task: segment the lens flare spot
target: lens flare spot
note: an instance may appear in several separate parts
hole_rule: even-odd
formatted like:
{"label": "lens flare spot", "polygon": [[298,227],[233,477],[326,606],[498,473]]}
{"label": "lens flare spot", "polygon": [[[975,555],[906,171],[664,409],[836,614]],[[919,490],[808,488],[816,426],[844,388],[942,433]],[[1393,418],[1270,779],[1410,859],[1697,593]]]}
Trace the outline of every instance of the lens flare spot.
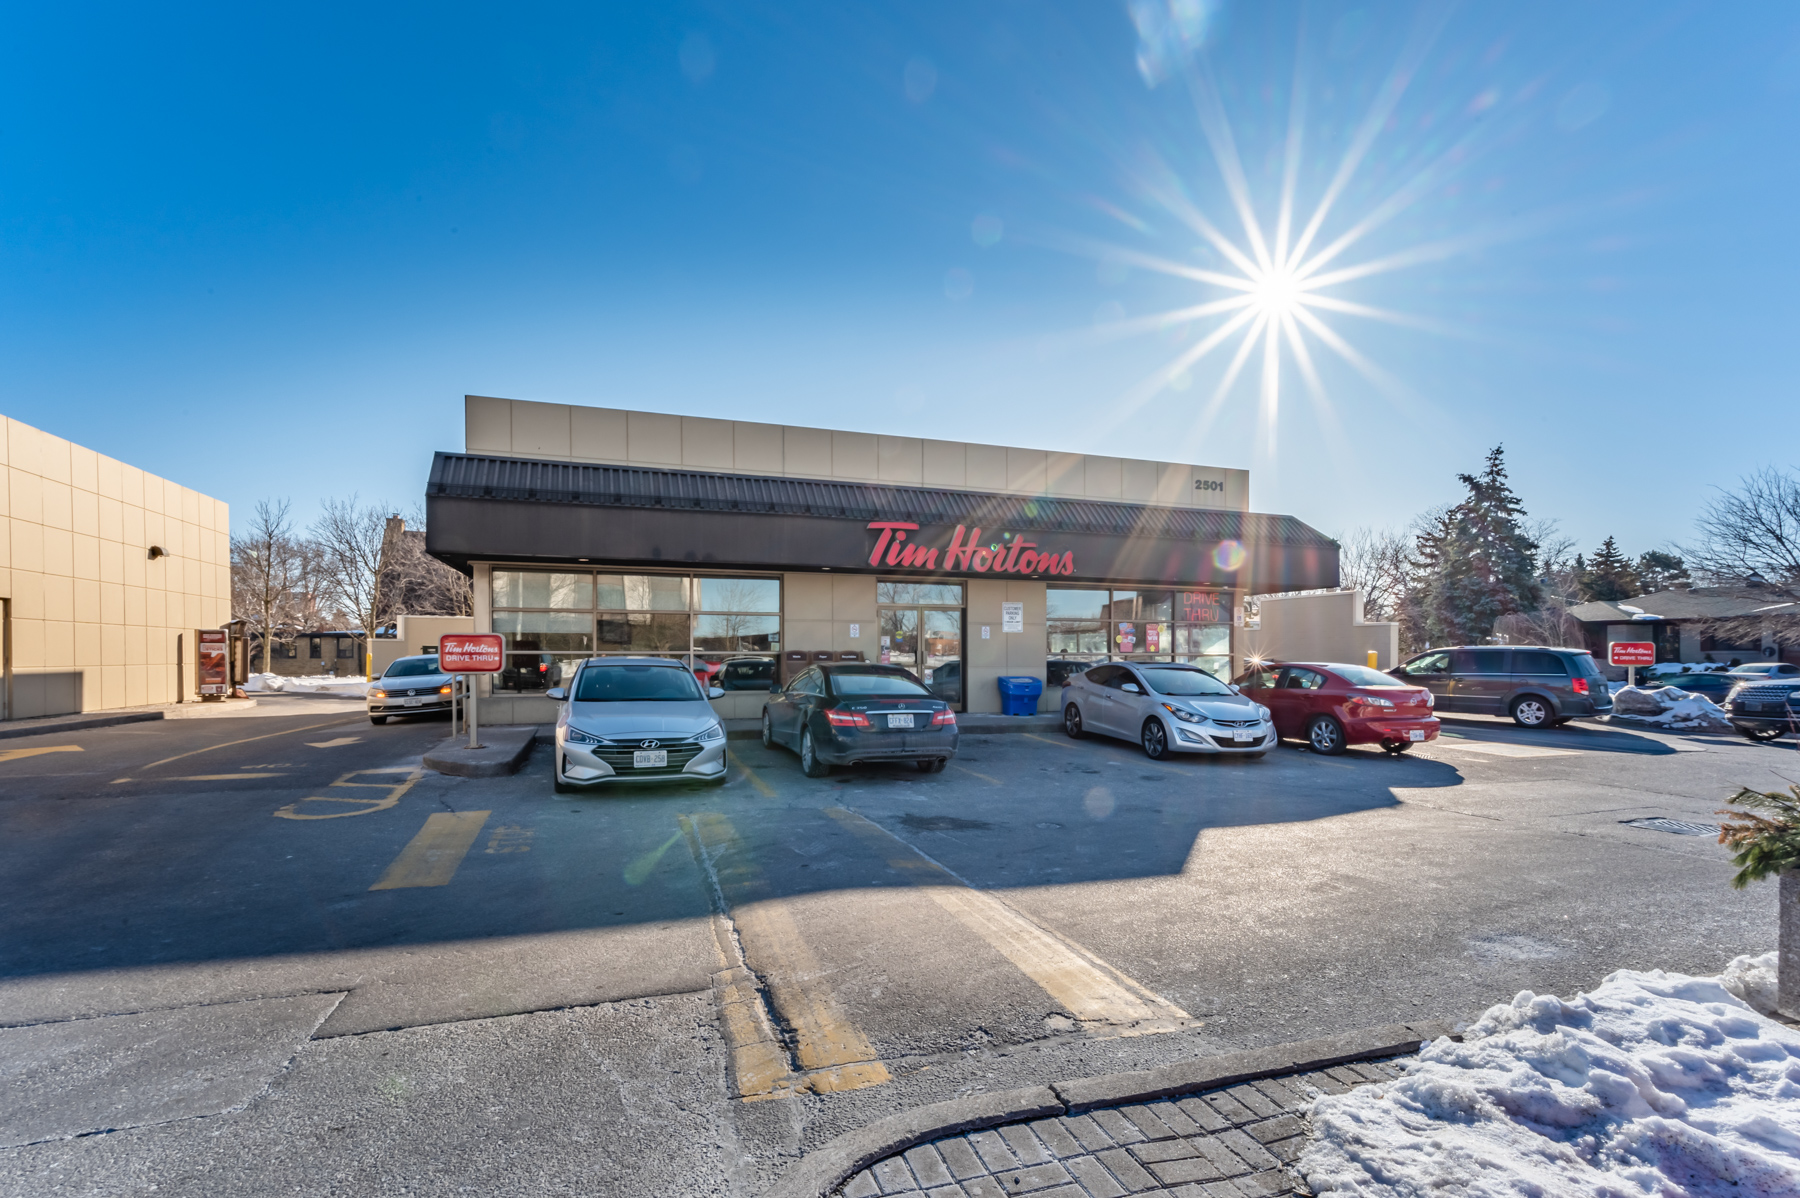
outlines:
{"label": "lens flare spot", "polygon": [[1213,560],[1216,567],[1225,572],[1235,572],[1243,566],[1247,558],[1247,552],[1240,541],[1229,539],[1220,543],[1214,550]]}
{"label": "lens flare spot", "polygon": [[1083,800],[1083,806],[1088,815],[1095,820],[1104,820],[1112,814],[1116,806],[1115,798],[1105,788],[1097,787],[1088,791]]}

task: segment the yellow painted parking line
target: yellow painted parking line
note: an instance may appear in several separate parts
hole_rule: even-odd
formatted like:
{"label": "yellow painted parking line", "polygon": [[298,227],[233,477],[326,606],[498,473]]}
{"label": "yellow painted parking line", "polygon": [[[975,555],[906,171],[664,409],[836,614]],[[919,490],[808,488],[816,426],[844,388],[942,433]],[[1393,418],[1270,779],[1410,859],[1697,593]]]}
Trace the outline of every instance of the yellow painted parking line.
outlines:
{"label": "yellow painted parking line", "polygon": [[1042,927],[991,893],[975,889],[927,855],[861,815],[842,808],[827,808],[825,813],[856,836],[921,891],[1014,964],[1080,1021],[1113,1025],[1127,1034],[1142,1034],[1194,1023],[1187,1013],[1076,944]]}
{"label": "yellow painted parking line", "polygon": [[23,759],[51,753],[78,752],[85,751],[78,745],[59,745],[5,750],[0,750],[0,762]]}
{"label": "yellow painted parking line", "polygon": [[770,798],[777,798],[777,792],[754,770],[745,763],[735,754],[728,751],[729,760],[740,769],[759,793],[765,797]]}
{"label": "yellow painted parking line", "polygon": [[[387,774],[394,771],[385,768],[347,772],[331,783],[329,787],[356,790],[374,789],[386,792],[378,797],[355,795],[348,796],[338,795],[311,796],[283,806],[271,814],[278,818],[303,821],[332,819],[363,815],[393,808],[399,801],[423,776],[423,767],[411,769],[404,780],[367,783],[349,781],[362,774]],[[323,810],[313,809],[314,804],[326,804]]]}
{"label": "yellow painted parking line", "polygon": [[988,775],[973,770],[959,764],[953,766],[959,771],[975,777],[997,787],[1004,785],[1001,781]]}
{"label": "yellow painted parking line", "polygon": [[741,939],[752,955],[770,966],[761,971],[776,1009],[793,1032],[795,1057],[802,1076],[788,1080],[792,1088],[826,1092],[854,1090],[888,1082],[891,1076],[868,1041],[849,1019],[824,980],[827,972],[802,936],[786,902],[770,897],[766,879],[724,815],[702,812],[683,819],[700,845]]}
{"label": "yellow painted parking line", "polygon": [[438,812],[429,816],[420,832],[410,841],[370,890],[439,887],[449,883],[490,815],[490,810],[454,813]]}
{"label": "yellow painted parking line", "polygon": [[1076,746],[1066,739],[1061,740],[1045,737],[1032,733],[1023,733],[1025,737],[1042,743],[1054,745],[1064,748],[1072,749]]}
{"label": "yellow painted parking line", "polygon": [[279,736],[295,734],[320,728],[342,725],[344,717],[340,716],[329,721],[293,729],[234,740],[182,753],[150,763],[143,768],[150,769],[202,753]]}

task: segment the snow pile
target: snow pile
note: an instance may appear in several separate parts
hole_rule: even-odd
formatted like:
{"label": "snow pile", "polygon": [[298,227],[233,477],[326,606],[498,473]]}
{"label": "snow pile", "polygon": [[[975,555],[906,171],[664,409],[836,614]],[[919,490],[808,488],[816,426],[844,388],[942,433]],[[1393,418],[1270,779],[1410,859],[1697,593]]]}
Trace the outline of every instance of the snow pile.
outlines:
{"label": "snow pile", "polygon": [[323,675],[292,677],[266,673],[256,673],[249,676],[243,688],[249,693],[273,693],[327,695],[356,698],[365,697],[369,679],[360,676],[342,677]]}
{"label": "snow pile", "polygon": [[1643,687],[1623,687],[1614,694],[1614,712],[1672,728],[1729,731],[1732,727],[1725,710],[1704,696],[1672,687],[1649,688]]}
{"label": "snow pile", "polygon": [[1775,1011],[1778,988],[1778,953],[1770,952],[1757,957],[1739,956],[1729,963],[1719,979],[1725,989],[1761,1013],[1767,1015]]}
{"label": "snow pile", "polygon": [[[1315,1192],[1383,1196],[1442,1194],[1466,1198],[1518,1198],[1522,1195],[1619,1198],[1800,1195],[1800,1031],[1758,1015],[1728,988],[1727,978],[1695,978],[1660,972],[1619,971],[1573,1002],[1523,991],[1510,1005],[1495,1006],[1456,1043],[1445,1037],[1431,1043],[1403,1077],[1314,1102],[1312,1142],[1297,1164]],[[1772,955],[1732,962],[1740,978],[1774,968]]]}

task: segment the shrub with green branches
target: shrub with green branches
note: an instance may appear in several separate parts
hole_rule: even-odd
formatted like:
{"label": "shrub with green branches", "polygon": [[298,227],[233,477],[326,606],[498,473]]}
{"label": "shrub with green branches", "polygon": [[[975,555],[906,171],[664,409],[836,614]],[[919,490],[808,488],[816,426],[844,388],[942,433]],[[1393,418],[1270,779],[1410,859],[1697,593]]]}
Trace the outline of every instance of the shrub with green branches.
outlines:
{"label": "shrub with green branches", "polygon": [[1755,810],[1721,810],[1716,813],[1728,817],[1721,827],[1718,842],[1734,850],[1733,862],[1740,870],[1732,879],[1732,887],[1742,889],[1752,882],[1777,875],[1787,869],[1800,868],[1800,785],[1792,785],[1788,795],[1777,792],[1761,792],[1745,787],[1727,801],[1735,807]]}

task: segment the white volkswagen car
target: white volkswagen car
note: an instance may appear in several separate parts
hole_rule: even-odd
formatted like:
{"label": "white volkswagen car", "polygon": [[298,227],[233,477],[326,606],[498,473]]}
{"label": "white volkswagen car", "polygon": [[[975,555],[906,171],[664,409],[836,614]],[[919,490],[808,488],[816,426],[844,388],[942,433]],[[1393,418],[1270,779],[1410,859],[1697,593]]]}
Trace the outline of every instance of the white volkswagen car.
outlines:
{"label": "white volkswagen car", "polygon": [[555,727],[554,786],[559,793],[618,782],[723,782],[726,777],[726,734],[708,700],[725,694],[719,687],[703,688],[681,661],[662,658],[607,657],[584,660],[566,686],[548,690],[548,697],[563,701]]}
{"label": "white volkswagen car", "polygon": [[1193,666],[1173,663],[1103,663],[1068,680],[1062,692],[1063,728],[1070,737],[1079,738],[1091,732],[1137,741],[1151,759],[1161,759],[1173,751],[1258,757],[1278,743],[1268,709],[1238,692],[1236,688]]}

